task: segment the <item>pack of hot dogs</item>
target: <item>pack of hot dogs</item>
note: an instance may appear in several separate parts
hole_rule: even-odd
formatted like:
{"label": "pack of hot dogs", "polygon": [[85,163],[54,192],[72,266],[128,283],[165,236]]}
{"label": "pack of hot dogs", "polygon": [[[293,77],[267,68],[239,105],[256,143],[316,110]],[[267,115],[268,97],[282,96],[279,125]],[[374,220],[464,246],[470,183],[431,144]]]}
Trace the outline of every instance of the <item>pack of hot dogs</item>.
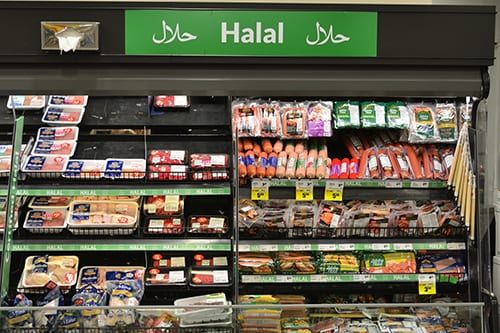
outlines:
{"label": "pack of hot dogs", "polygon": [[321,139],[317,140],[291,140],[283,141],[279,139],[272,141],[266,137],[259,141],[248,138],[240,139],[238,147],[238,170],[240,178],[245,179],[251,178],[308,179],[413,179],[446,180],[453,160],[454,148],[448,145],[416,145],[398,142],[397,138],[391,137],[387,132],[379,132],[369,136],[360,137],[354,133],[345,133],[342,137],[342,143],[348,155],[342,157],[330,156],[326,142]]}

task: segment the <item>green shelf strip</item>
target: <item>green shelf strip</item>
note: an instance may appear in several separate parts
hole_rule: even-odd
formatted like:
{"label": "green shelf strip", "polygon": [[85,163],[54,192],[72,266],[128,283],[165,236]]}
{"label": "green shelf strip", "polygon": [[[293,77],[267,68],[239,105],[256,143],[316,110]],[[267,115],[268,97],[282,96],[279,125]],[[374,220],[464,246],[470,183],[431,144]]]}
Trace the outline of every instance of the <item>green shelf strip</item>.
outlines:
{"label": "green shelf strip", "polygon": [[[362,187],[375,188],[419,188],[442,189],[447,188],[447,182],[443,181],[426,181],[418,180],[414,181],[406,180],[331,180],[334,181],[343,183],[345,188],[358,188]],[[296,187],[296,180],[289,180],[273,179],[270,183],[270,187]],[[313,186],[318,187],[325,187],[326,180],[313,180]]]}
{"label": "green shelf strip", "polygon": [[178,240],[160,241],[143,241],[140,243],[120,243],[116,242],[112,243],[96,243],[89,240],[89,242],[56,244],[52,243],[30,243],[26,244],[14,243],[12,247],[12,251],[20,252],[57,251],[231,251],[231,240],[214,240],[192,239],[188,240],[182,239]]}
{"label": "green shelf strip", "polygon": [[0,188],[0,196],[7,196],[8,194],[8,189],[6,188]]}
{"label": "green shelf strip", "polygon": [[[418,282],[419,278],[419,274],[316,274],[314,275],[242,275],[241,278],[242,283],[339,283],[362,282]],[[458,282],[458,278],[443,277],[442,275],[436,275],[436,281],[441,282],[456,283]]]}
{"label": "green shelf strip", "polygon": [[248,241],[240,241],[239,248],[238,246],[239,252],[262,252],[285,251],[392,251],[425,250],[466,250],[466,242],[450,242],[442,241],[419,243],[333,243],[309,243],[290,244],[284,243],[253,244]]}
{"label": "green shelf strip", "polygon": [[19,196],[114,196],[137,195],[143,196],[148,195],[231,195],[231,187],[211,187],[189,188],[182,188],[180,184],[180,188],[155,188],[135,189],[131,188],[115,189],[104,189],[106,188],[88,190],[90,189],[40,189],[26,188],[18,189],[15,193]]}

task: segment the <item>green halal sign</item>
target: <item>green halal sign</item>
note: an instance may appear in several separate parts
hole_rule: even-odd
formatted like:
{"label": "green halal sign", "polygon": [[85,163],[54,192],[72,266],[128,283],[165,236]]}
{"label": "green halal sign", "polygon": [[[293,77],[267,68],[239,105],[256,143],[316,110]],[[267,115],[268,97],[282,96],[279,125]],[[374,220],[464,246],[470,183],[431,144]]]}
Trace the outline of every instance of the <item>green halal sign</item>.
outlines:
{"label": "green halal sign", "polygon": [[168,55],[191,56],[260,56],[283,57],[377,57],[377,13],[369,12],[319,12],[279,11],[219,11],[197,10],[126,10],[125,15],[125,54],[130,55]]}

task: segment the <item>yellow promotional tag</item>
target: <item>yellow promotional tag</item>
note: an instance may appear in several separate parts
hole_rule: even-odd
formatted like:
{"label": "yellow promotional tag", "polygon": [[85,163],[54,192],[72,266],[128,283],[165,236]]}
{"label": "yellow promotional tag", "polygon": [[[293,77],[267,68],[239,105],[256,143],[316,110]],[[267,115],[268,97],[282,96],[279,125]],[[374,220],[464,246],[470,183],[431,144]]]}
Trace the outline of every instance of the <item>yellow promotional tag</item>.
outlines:
{"label": "yellow promotional tag", "polygon": [[310,180],[298,180],[296,183],[296,200],[299,201],[312,201],[314,197],[313,194],[313,182]]}
{"label": "yellow promotional tag", "polygon": [[419,295],[435,295],[436,293],[436,276],[433,274],[419,274],[418,279],[418,285]]}
{"label": "yellow promotional tag", "polygon": [[265,201],[269,200],[269,187],[270,183],[269,180],[260,180],[254,179],[253,181],[252,179],[251,190],[251,200]]}
{"label": "yellow promotional tag", "polygon": [[324,200],[331,201],[343,201],[343,194],[344,184],[343,182],[335,181],[326,181],[325,187]]}

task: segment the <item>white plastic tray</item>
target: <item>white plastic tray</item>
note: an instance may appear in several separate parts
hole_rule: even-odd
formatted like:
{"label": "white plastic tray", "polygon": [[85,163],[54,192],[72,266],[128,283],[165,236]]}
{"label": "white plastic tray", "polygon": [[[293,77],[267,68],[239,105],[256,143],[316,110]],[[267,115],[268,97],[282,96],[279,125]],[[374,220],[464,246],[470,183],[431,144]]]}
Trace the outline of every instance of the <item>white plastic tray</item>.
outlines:
{"label": "white plastic tray", "polygon": [[[73,106],[47,106],[42,117],[42,122],[47,124],[56,125],[78,125],[83,118],[85,111],[85,107]],[[63,113],[73,113],[74,120],[50,120],[46,119],[48,113],[53,110],[59,110]]]}
{"label": "white plastic tray", "polygon": [[[36,141],[33,147],[32,151],[32,155],[47,155],[52,156],[56,155],[61,156],[66,156],[70,157],[74,155],[77,145],[76,141],[50,141],[44,140],[42,141]],[[69,151],[69,152],[64,154],[57,150],[52,149],[57,149],[66,145]],[[39,147],[44,145],[51,151],[47,152],[43,151],[44,150]]]}
{"label": "white plastic tray", "polygon": [[75,126],[67,126],[65,127],[42,127],[38,129],[37,136],[37,141],[41,140],[44,141],[77,141],[79,134],[79,127]]}
{"label": "white plastic tray", "polygon": [[[88,96],[84,95],[51,95],[49,96],[48,105],[51,106],[74,106],[78,106],[85,107],[87,104],[88,100]],[[61,97],[64,98],[69,96],[82,96],[83,98],[83,103],[81,104],[61,104],[53,103],[53,98]]]}
{"label": "white plastic tray", "polygon": [[[16,110],[37,110],[41,109],[45,107],[47,102],[46,100],[46,96],[36,96],[38,97],[42,97],[42,103],[38,105],[18,105],[15,106]],[[15,96],[11,95],[8,99],[7,106],[8,109],[14,109],[13,100],[14,96],[16,98],[23,98],[23,101],[26,96],[18,96],[20,95]],[[32,95],[35,96],[37,95]],[[24,104],[24,100],[23,103]]]}
{"label": "white plastic tray", "polygon": [[120,159],[106,159],[106,166],[104,176],[104,178],[117,179],[140,179],[145,177],[146,171],[146,159]]}
{"label": "white plastic tray", "polygon": [[[60,177],[63,171],[66,170],[66,166],[68,162],[69,158],[68,156],[44,155],[29,155],[26,159],[21,170],[27,174],[31,177],[38,178],[56,178]],[[33,160],[38,160],[42,161],[42,166],[49,162],[53,162],[57,161],[57,164],[61,166],[60,170],[32,170],[26,169],[29,163],[35,161]]]}
{"label": "white plastic tray", "polygon": [[[208,316],[201,315],[191,316],[181,318],[180,323],[180,327],[188,328],[189,327],[204,327],[211,326],[209,327],[218,326],[229,326],[232,322],[232,315],[233,311],[232,308],[224,308],[222,312],[217,314],[213,313]],[[230,306],[232,302],[227,302],[227,305]]]}
{"label": "white plastic tray", "polygon": [[[27,288],[42,288],[46,286],[44,285],[28,285],[26,282],[26,274],[28,267],[28,266],[32,264],[32,261],[35,256],[30,256],[26,258],[22,276],[22,284],[21,282],[22,287]],[[70,287],[74,285],[77,281],[78,270],[79,258],[76,256],[49,256],[48,259],[49,263],[51,258],[58,257],[65,257],[72,258],[76,260],[75,270],[75,274],[72,278],[72,279],[71,283],[67,284],[58,284],[58,286],[63,287]],[[50,276],[50,270],[48,273],[49,273]]]}
{"label": "white plastic tray", "polygon": [[[83,266],[80,270],[78,275],[78,279],[76,287],[77,289],[82,287],[81,278],[82,278],[82,274],[85,269],[95,269],[95,268],[99,270],[99,272],[120,271],[128,272],[131,271],[143,271],[138,281],[144,281],[144,273],[146,268],[142,266]],[[104,277],[101,282],[101,284],[97,284],[95,287],[99,289],[105,289],[107,280],[106,281]],[[111,281],[113,280],[108,280]]]}
{"label": "white plastic tray", "polygon": [[197,320],[197,318],[214,316],[222,314],[227,309],[223,308],[195,308],[189,309],[189,306],[196,304],[200,304],[205,303],[209,306],[215,303],[224,303],[220,306],[226,306],[229,304],[224,293],[218,293],[216,294],[211,294],[205,295],[186,298],[178,299],[174,301],[174,306],[179,307],[174,310],[176,316],[188,322],[192,322]]}
{"label": "white plastic tray", "polygon": [[89,180],[102,178],[104,174],[106,164],[105,160],[90,160],[74,159],[70,159],[66,167],[66,171],[61,175],[65,178],[78,179],[89,179]]}
{"label": "white plastic tray", "polygon": [[[32,233],[43,234],[55,234],[60,233],[66,228],[67,224],[66,215],[67,217],[67,209],[65,208],[60,209],[56,208],[48,208],[42,209],[31,210],[27,212],[23,226],[24,229]],[[52,214],[58,212],[62,213],[63,223],[61,226],[38,226],[28,225],[28,221],[32,215],[37,212],[41,212],[43,211]]]}
{"label": "white plastic tray", "polygon": [[67,209],[69,206],[72,200],[72,197],[64,197],[62,198],[67,198],[68,202],[68,205],[47,205],[43,206],[41,205],[37,205],[36,202],[38,198],[45,198],[45,196],[41,196],[37,197],[32,197],[29,204],[28,203],[28,208],[35,210],[42,209]]}

